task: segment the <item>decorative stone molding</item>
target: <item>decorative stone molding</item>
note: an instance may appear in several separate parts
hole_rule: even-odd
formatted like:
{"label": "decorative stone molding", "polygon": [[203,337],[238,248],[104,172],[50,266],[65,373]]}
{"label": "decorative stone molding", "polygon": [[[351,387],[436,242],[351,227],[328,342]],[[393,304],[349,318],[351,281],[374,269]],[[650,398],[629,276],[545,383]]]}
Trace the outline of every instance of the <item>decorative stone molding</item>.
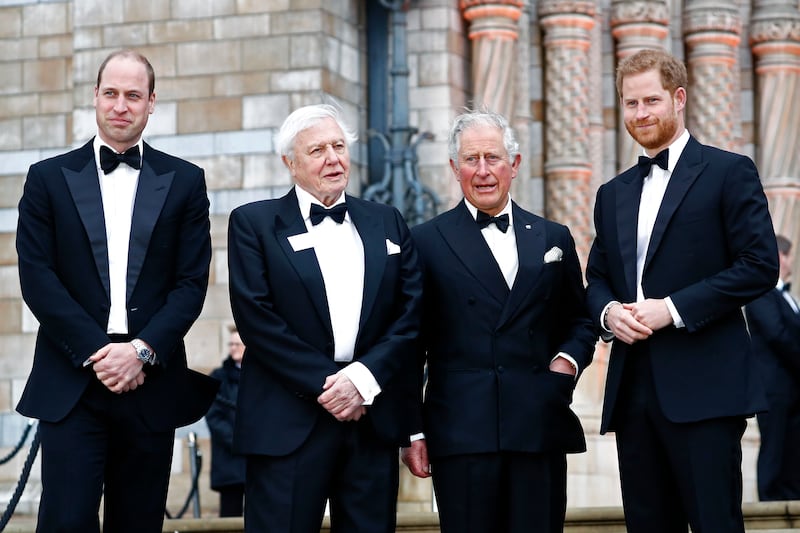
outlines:
{"label": "decorative stone molding", "polygon": [[620,59],[641,49],[652,49],[663,48],[663,41],[668,35],[669,10],[665,0],[639,0],[635,1],[621,0],[612,0],[611,18],[610,23],[612,35],[617,42],[617,57]]}

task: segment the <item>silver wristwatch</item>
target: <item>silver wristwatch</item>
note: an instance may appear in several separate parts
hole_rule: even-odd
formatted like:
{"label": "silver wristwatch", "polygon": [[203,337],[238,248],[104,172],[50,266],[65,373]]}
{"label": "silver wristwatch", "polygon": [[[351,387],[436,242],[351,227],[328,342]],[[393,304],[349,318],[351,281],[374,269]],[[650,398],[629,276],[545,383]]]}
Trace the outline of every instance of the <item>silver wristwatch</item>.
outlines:
{"label": "silver wristwatch", "polygon": [[144,363],[151,365],[155,363],[155,353],[150,349],[147,346],[142,340],[138,339],[134,339],[130,342],[136,350],[137,358]]}

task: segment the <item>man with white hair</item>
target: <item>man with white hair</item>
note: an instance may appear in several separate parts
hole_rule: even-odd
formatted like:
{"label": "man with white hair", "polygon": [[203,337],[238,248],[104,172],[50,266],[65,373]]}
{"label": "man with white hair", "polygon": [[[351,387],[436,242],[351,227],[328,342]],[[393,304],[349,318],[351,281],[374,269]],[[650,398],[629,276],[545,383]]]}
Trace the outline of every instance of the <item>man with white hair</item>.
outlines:
{"label": "man with white hair", "polygon": [[235,450],[247,455],[245,527],[248,532],[319,533],[327,498],[330,502],[332,532],[394,532],[398,475],[397,448],[409,440],[405,402],[419,323],[418,311],[421,294],[421,279],[408,228],[397,209],[344,194],[350,171],[349,146],[356,140],[333,105],[311,105],[292,112],[280,129],[276,144],[296,186],[281,198],[252,203],[234,210],[229,224],[229,268],[232,311],[248,355],[243,362],[234,439]]}

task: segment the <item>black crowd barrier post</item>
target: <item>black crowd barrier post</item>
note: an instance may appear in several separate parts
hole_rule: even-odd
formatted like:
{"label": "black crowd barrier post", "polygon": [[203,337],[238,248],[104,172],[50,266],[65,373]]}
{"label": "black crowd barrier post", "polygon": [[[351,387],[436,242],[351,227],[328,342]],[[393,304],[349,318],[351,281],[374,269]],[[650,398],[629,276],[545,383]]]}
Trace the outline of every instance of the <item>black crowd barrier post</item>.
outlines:
{"label": "black crowd barrier post", "polygon": [[198,446],[196,435],[194,432],[190,432],[188,436],[188,444],[190,460],[190,471],[193,482],[192,486],[193,490],[192,494],[193,510],[193,514],[194,518],[200,518],[201,514],[200,495],[197,480],[199,478],[200,468],[200,452]]}
{"label": "black crowd barrier post", "polygon": [[[0,532],[4,531],[18,504],[28,479],[36,456],[38,452],[40,442],[39,439],[39,430],[38,425],[34,435],[28,455],[24,464],[23,469],[12,497],[5,511],[0,519]],[[21,448],[34,422],[30,421],[17,448]],[[12,455],[16,454],[17,449]]]}

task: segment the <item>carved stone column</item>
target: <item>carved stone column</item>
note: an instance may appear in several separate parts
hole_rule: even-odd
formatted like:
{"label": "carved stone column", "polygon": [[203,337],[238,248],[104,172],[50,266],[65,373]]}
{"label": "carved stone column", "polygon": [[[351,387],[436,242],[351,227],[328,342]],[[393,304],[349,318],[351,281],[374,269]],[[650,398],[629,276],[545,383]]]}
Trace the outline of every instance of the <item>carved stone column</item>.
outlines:
{"label": "carved stone column", "polygon": [[687,0],[684,12],[684,38],[687,49],[687,68],[689,72],[687,115],[687,126],[690,132],[702,142],[735,152],[741,151],[740,86],[740,70],[737,57],[741,31],[741,23],[738,6],[728,0]]}
{"label": "carved stone column", "polygon": [[578,253],[584,266],[593,236],[590,206],[592,197],[591,182],[592,173],[590,132],[590,59],[591,31],[595,23],[596,6],[592,0],[541,0],[538,12],[544,35],[545,65],[545,99],[545,207],[547,216],[569,226],[575,239]]}
{"label": "carved stone column", "polygon": [[755,58],[758,115],[757,164],[769,201],[776,232],[784,235],[794,242],[794,263],[795,281],[800,270],[800,203],[800,4],[795,0],[755,0],[750,30],[752,51]]}
{"label": "carved stone column", "polygon": [[465,18],[470,24],[468,35],[472,43],[472,74],[474,101],[476,106],[486,105],[490,110],[503,114],[511,123],[514,106],[514,67],[516,63],[514,48],[519,33],[517,23],[522,13],[523,0],[460,0],[459,5]]}
{"label": "carved stone column", "polygon": [[[665,0],[612,0],[611,27],[611,33],[616,42],[616,58],[618,63],[626,57],[642,49],[664,49],[666,39],[669,33],[669,9]],[[618,172],[626,169],[635,164],[638,157],[641,153],[641,148],[628,133],[624,125],[621,113],[618,120],[617,149]]]}

